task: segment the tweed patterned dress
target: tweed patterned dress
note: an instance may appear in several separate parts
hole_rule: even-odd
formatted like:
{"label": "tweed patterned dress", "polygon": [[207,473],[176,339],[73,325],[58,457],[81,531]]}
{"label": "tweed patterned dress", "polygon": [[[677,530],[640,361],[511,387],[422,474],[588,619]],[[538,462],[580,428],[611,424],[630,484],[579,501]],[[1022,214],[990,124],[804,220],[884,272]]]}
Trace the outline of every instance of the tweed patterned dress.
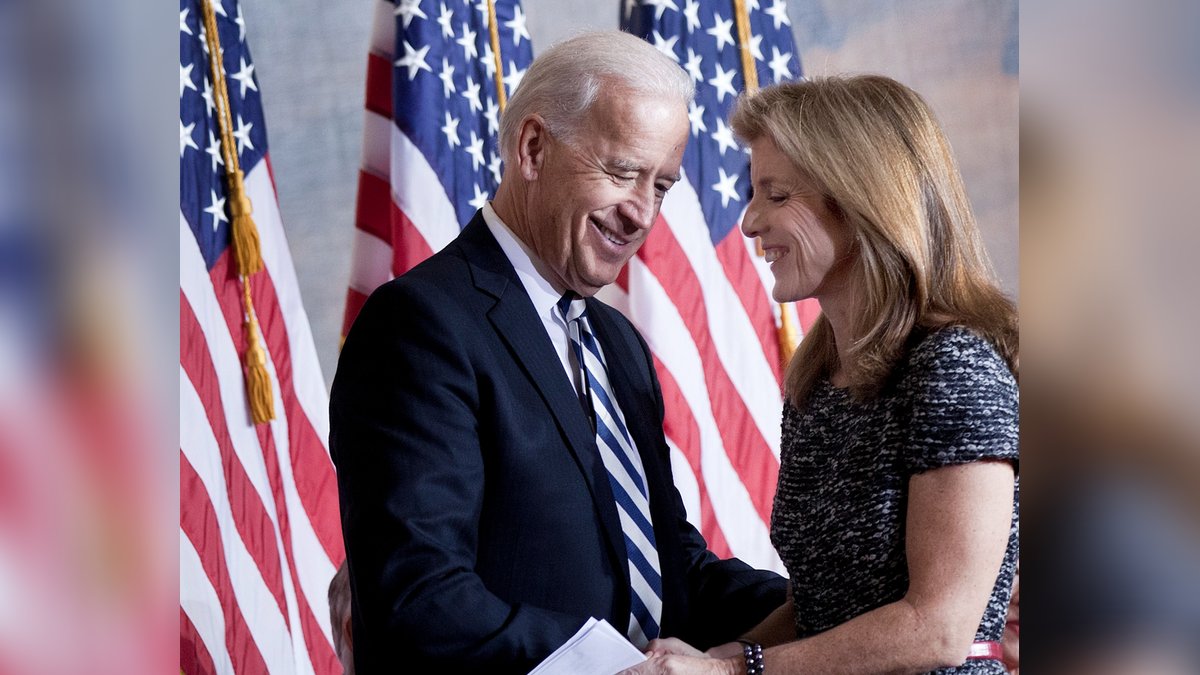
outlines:
{"label": "tweed patterned dress", "polygon": [[[1014,377],[992,345],[965,328],[953,327],[931,332],[912,348],[889,385],[874,399],[861,403],[825,380],[816,386],[803,412],[786,403],[783,416],[780,477],[771,520],[771,537],[792,580],[798,637],[807,637],[830,629],[872,609],[901,599],[909,584],[905,546],[905,521],[909,478],[934,468],[986,459],[1008,460],[1018,467],[1018,393]],[[1018,554],[1018,481],[1013,500],[1013,520],[1005,556],[975,640],[1000,640],[1004,625]],[[934,671],[940,673],[1005,673],[998,660],[972,660],[959,667]]]}

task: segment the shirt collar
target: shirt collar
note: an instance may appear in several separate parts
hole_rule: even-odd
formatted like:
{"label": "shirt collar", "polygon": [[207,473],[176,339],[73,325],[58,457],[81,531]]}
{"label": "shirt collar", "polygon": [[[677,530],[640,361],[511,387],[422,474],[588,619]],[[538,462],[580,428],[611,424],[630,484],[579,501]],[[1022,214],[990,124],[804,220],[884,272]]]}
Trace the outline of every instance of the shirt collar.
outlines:
{"label": "shirt collar", "polygon": [[529,248],[524,242],[517,238],[497,214],[489,200],[481,209],[483,218],[490,231],[515,269],[532,302],[540,313],[548,312],[556,315],[556,306],[566,289],[559,290],[548,280],[543,272],[545,265]]}

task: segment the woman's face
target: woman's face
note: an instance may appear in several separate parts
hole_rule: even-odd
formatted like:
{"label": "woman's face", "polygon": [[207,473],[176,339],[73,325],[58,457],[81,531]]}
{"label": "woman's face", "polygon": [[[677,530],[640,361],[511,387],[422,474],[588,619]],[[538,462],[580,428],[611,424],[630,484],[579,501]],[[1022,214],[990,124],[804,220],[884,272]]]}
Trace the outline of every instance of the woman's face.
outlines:
{"label": "woman's face", "polygon": [[790,302],[816,297],[824,305],[836,301],[848,292],[846,283],[851,265],[851,239],[848,227],[830,212],[824,199],[769,138],[763,137],[750,143],[753,195],[742,223],[742,231],[748,237],[758,237],[775,280],[772,296],[779,302]]}

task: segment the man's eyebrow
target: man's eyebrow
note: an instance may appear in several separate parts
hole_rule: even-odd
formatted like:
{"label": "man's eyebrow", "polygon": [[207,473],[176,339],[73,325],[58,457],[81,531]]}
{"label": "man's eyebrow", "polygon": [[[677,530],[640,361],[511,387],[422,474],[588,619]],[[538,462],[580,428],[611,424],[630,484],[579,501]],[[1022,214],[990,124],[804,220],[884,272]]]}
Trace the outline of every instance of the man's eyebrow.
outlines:
{"label": "man's eyebrow", "polygon": [[[608,163],[611,170],[622,172],[634,173],[639,175],[647,171],[644,167],[634,161],[626,159],[613,159]],[[658,177],[676,183],[681,180],[681,174],[676,173]]]}
{"label": "man's eyebrow", "polygon": [[609,162],[610,167],[623,172],[640,173],[645,169],[632,160],[624,159],[614,159]]}

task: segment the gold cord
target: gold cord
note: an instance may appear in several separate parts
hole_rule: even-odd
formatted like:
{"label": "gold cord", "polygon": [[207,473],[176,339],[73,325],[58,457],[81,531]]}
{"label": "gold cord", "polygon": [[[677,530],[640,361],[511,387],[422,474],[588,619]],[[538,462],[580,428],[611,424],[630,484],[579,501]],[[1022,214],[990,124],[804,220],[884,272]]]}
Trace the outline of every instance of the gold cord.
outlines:
{"label": "gold cord", "polygon": [[201,0],[217,114],[217,120],[228,188],[228,204],[231,217],[231,244],[243,290],[244,320],[248,345],[243,357],[251,415],[255,425],[274,419],[273,391],[266,365],[266,355],[260,335],[260,329],[251,297],[249,276],[263,270],[260,241],[256,226],[251,216],[253,209],[245,188],[244,175],[240,168],[233,132],[232,116],[215,14],[210,0]]}

